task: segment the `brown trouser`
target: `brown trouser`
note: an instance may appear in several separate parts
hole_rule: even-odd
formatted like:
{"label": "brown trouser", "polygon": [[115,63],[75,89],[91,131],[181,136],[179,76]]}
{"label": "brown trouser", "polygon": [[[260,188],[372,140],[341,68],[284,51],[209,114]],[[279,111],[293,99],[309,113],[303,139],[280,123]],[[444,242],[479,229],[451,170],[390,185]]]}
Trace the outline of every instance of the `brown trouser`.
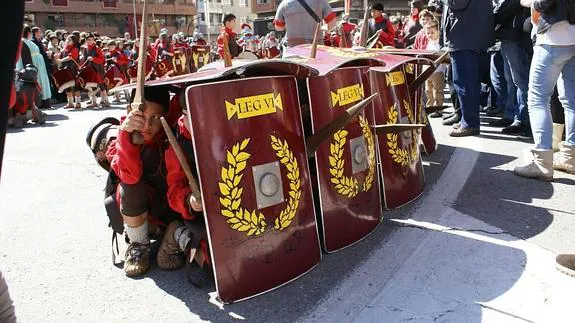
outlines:
{"label": "brown trouser", "polygon": [[0,272],[0,322],[6,323],[10,323],[17,322],[13,304],[8,292],[8,287],[1,271]]}
{"label": "brown trouser", "polygon": [[427,79],[425,89],[426,98],[427,98],[426,106],[443,106],[444,100],[444,93],[443,93],[445,85],[445,74],[441,72],[434,73]]}

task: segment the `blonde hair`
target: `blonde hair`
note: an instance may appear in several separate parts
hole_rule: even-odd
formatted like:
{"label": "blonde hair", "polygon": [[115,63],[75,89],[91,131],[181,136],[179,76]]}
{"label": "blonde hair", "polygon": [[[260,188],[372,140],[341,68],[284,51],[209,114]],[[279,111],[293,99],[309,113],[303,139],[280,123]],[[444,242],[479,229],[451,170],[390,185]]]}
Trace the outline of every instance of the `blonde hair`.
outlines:
{"label": "blonde hair", "polygon": [[418,17],[420,19],[425,16],[426,16],[432,19],[434,18],[433,14],[427,9],[422,10],[419,14]]}

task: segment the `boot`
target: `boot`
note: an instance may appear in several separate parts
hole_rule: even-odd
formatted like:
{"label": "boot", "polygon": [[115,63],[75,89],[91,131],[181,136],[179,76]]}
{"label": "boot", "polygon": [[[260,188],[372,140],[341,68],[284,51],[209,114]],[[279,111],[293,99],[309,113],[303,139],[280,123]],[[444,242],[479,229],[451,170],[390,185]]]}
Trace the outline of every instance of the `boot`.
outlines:
{"label": "boot", "polygon": [[559,151],[559,145],[562,140],[564,128],[565,126],[564,124],[554,123],[553,124],[552,147],[555,152]]}
{"label": "boot", "polygon": [[74,98],[72,93],[70,92],[66,94],[67,96],[67,105],[65,107],[66,109],[70,109],[74,108]]}
{"label": "boot", "polygon": [[101,97],[100,106],[103,107],[109,107],[111,106],[109,101],[107,93],[105,91],[101,91]]}
{"label": "boot", "polygon": [[456,112],[450,117],[442,121],[443,125],[452,125],[461,121],[461,114],[460,112]]}
{"label": "boot", "polygon": [[519,176],[538,179],[546,181],[553,181],[553,150],[538,150],[532,149],[531,152],[533,156],[533,160],[528,164],[524,166],[520,166],[515,168],[513,172]]}
{"label": "boot", "polygon": [[570,276],[575,277],[575,254],[559,254],[556,258],[556,266],[557,270]]}
{"label": "boot", "polygon": [[75,109],[80,109],[82,108],[81,101],[82,101],[81,96],[79,92],[78,91],[75,95]]}
{"label": "boot", "polygon": [[121,101],[119,92],[115,92],[114,94],[114,98],[113,103],[120,103]]}
{"label": "boot", "polygon": [[179,268],[183,266],[185,261],[184,254],[181,249],[179,243],[175,239],[174,234],[177,228],[185,226],[181,222],[177,221],[172,221],[168,226],[164,234],[164,236],[157,255],[157,263],[160,268],[164,270],[171,270]]}
{"label": "boot", "polygon": [[98,106],[97,100],[95,96],[92,96],[90,99],[89,103],[86,106],[86,108],[97,108]]}
{"label": "boot", "polygon": [[575,174],[575,145],[570,145],[565,142],[561,142],[559,146],[559,152],[554,154],[553,167],[556,170],[565,172],[571,174]]}
{"label": "boot", "polygon": [[148,271],[150,266],[150,248],[149,244],[143,244],[134,242],[129,245],[126,251],[125,257],[124,268],[125,274],[129,277],[134,277],[142,275]]}

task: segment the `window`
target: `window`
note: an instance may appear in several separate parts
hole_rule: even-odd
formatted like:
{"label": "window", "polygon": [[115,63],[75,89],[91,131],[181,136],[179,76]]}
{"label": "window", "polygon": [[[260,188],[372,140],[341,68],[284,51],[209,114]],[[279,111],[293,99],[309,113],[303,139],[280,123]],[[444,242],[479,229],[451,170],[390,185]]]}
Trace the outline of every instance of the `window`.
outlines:
{"label": "window", "polygon": [[52,24],[55,27],[64,27],[64,19],[63,15],[48,15],[48,16],[47,20],[48,24]]}
{"label": "window", "polygon": [[201,13],[199,14],[200,16],[200,20],[198,21],[203,22],[207,21],[205,19],[205,13]]}
{"label": "window", "polygon": [[84,17],[83,22],[83,26],[86,27],[96,27],[96,15],[94,14],[85,14]]}
{"label": "window", "polygon": [[68,0],[51,0],[51,3],[53,7],[68,7]]}
{"label": "window", "polygon": [[257,4],[268,4],[269,2],[269,0],[257,0]]}
{"label": "window", "polygon": [[210,23],[213,24],[221,24],[223,19],[223,14],[210,14]]}
{"label": "window", "polygon": [[117,7],[117,0],[102,0],[103,8],[112,9],[116,9]]}
{"label": "window", "polygon": [[239,6],[242,7],[247,7],[247,0],[239,0]]}
{"label": "window", "polygon": [[240,17],[240,25],[247,23],[248,23],[248,17]]}

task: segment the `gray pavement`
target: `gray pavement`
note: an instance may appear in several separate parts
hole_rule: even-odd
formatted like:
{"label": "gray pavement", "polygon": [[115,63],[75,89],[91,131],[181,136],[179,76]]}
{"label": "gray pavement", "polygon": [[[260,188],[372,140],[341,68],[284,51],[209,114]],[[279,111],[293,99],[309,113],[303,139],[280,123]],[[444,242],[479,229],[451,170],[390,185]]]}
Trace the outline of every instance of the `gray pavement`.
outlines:
{"label": "gray pavement", "polygon": [[91,124],[106,116],[120,116],[125,109],[119,108],[95,111],[68,111],[61,109],[49,111],[48,125],[9,131],[0,190],[0,267],[7,279],[19,318],[24,322],[87,321],[113,322],[192,321],[225,321],[243,318],[250,321],[336,321],[419,322],[438,321],[455,322],[504,321],[569,321],[565,314],[571,305],[566,292],[575,289],[575,280],[562,276],[553,269],[553,253],[575,251],[575,176],[556,173],[556,182],[546,183],[515,177],[510,171],[520,160],[530,143],[499,133],[497,129],[485,127],[480,137],[454,139],[447,136],[447,128],[432,122],[440,145],[436,154],[424,158],[428,190],[420,199],[401,209],[385,213],[385,220],[375,232],[357,245],[324,257],[313,271],[289,285],[259,297],[236,304],[222,306],[213,300],[214,294],[198,290],[187,283],[184,271],[166,272],[153,268],[147,277],[135,280],[126,278],[121,270],[111,266],[110,235],[102,203],[105,174],[95,162],[85,143],[85,134]]}

